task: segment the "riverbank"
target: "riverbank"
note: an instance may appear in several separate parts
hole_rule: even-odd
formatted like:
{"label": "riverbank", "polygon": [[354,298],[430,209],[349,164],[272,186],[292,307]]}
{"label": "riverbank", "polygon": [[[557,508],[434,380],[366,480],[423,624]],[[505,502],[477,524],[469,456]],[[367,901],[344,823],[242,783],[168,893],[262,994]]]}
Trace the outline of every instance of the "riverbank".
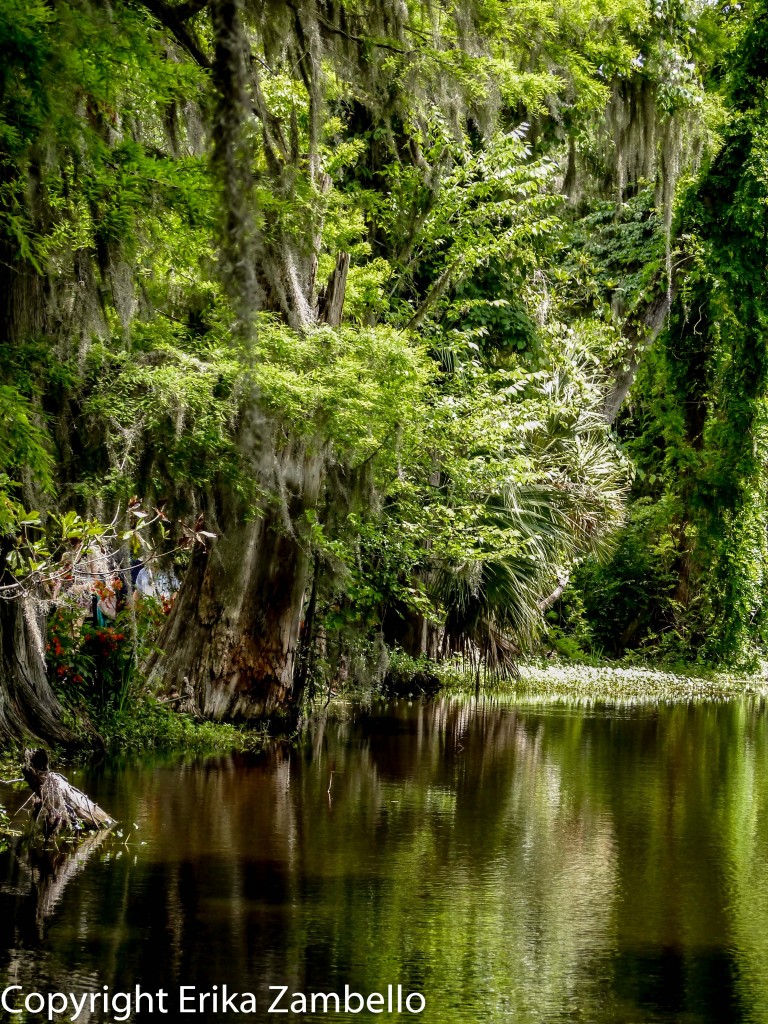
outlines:
{"label": "riverbank", "polygon": [[414,699],[423,696],[423,679],[432,680],[437,692],[446,695],[494,695],[527,703],[543,702],[642,704],[686,702],[693,700],[730,700],[746,695],[768,696],[768,665],[751,674],[722,671],[676,671],[651,665],[584,664],[569,662],[552,662],[541,659],[519,664],[516,676],[498,680],[464,670],[459,666],[442,666],[424,663],[411,663],[414,686],[402,683],[406,676],[401,664],[397,663],[398,691],[381,694],[375,689],[364,695],[351,690],[338,696],[346,701],[381,699],[398,696]]}
{"label": "riverbank", "polygon": [[[685,703],[696,700],[727,701],[746,695],[768,696],[768,673],[744,675],[724,672],[695,675],[648,667],[598,666],[568,663],[546,664],[532,662],[519,665],[517,677],[501,681],[481,678],[478,690],[476,675],[454,667],[422,666],[419,674],[435,680],[437,696],[496,696],[526,704],[537,703],[604,704],[627,705]],[[92,723],[91,729],[82,733],[82,744],[61,758],[67,762],[100,753],[110,756],[136,756],[151,750],[197,754],[213,754],[262,749],[270,740],[269,723],[255,728],[210,722],[197,722],[148,697]],[[365,689],[352,686],[333,696],[331,701],[321,697],[306,710],[308,719],[352,705],[361,709],[399,696],[406,699],[427,699],[418,683],[411,690],[406,684],[396,696],[377,687]],[[8,774],[19,761],[21,747],[0,747],[0,773]],[[94,744],[94,737],[98,731],[101,742]]]}
{"label": "riverbank", "polygon": [[[73,763],[100,757],[135,758],[149,751],[174,752],[205,755],[258,750],[266,744],[269,735],[267,726],[247,728],[226,723],[193,720],[190,716],[178,713],[148,695],[120,711],[89,720],[73,721],[79,740],[69,748],[56,748],[57,763]],[[39,746],[38,741],[20,742],[0,744],[0,777],[16,776],[25,746]]]}
{"label": "riverbank", "polygon": [[[647,666],[629,667],[605,665],[597,666],[567,663],[547,664],[527,663],[519,666],[518,678],[501,682],[481,681],[480,692],[516,697],[526,702],[546,702],[640,704],[687,702],[694,700],[730,700],[749,694],[768,697],[768,675],[762,673],[751,675],[723,672],[695,674],[679,673]],[[475,677],[460,674],[450,674],[445,676],[443,693],[476,692]]]}

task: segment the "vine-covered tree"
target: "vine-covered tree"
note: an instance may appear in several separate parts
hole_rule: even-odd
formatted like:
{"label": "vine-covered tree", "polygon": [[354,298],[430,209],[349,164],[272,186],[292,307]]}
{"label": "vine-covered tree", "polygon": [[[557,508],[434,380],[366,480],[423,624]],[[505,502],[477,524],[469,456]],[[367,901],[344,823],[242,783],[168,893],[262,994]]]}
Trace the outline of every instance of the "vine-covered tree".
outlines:
{"label": "vine-covered tree", "polygon": [[748,665],[762,652],[765,638],[764,594],[766,574],[765,433],[765,334],[766,204],[765,6],[757,2],[745,8],[725,7],[720,21],[705,25],[718,56],[710,65],[709,99],[719,106],[715,149],[682,194],[677,213],[679,242],[674,264],[685,268],[666,329],[642,368],[634,393],[634,409],[619,423],[639,470],[629,529],[610,564],[586,573],[585,588],[611,595],[637,588],[640,600],[598,603],[588,597],[588,612],[602,643],[614,653],[644,642],[652,652],[722,664]]}

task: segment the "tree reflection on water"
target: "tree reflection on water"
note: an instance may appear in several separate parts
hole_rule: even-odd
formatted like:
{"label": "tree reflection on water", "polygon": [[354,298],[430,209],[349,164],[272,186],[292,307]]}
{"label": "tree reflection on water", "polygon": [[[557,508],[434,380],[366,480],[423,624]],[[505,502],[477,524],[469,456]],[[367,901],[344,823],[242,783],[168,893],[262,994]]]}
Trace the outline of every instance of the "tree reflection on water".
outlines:
{"label": "tree reflection on water", "polygon": [[136,822],[145,846],[97,842],[52,854],[42,864],[21,852],[0,859],[0,966],[18,984],[149,989],[221,985],[257,992],[262,1010],[268,984],[285,984],[293,991],[379,991],[394,983],[426,994],[426,1019],[442,1024],[507,1021],[768,1021],[768,990],[762,976],[768,945],[767,760],[765,715],[760,701],[604,710],[562,706],[518,708],[503,703],[443,700],[427,704],[398,704],[364,717],[314,723],[298,748],[277,745],[264,755],[112,766],[88,776],[88,790],[123,821]]}

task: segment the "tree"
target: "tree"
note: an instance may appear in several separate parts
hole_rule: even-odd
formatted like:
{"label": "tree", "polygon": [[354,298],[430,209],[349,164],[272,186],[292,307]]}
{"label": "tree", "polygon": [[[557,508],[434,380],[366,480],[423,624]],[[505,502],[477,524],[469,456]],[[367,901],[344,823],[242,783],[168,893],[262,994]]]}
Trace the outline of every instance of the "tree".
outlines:
{"label": "tree", "polygon": [[[647,435],[660,437],[663,446],[662,499],[678,508],[679,552],[677,568],[678,629],[699,656],[713,662],[744,663],[753,657],[764,636],[764,586],[768,555],[765,543],[768,523],[765,493],[766,312],[764,298],[768,251],[766,247],[766,190],[765,7],[755,3],[741,19],[722,85],[730,114],[718,153],[692,186],[680,214],[691,252],[690,269],[656,359],[649,368],[643,403],[649,409]],[[656,397],[662,388],[666,394],[661,404]],[[645,459],[642,439],[637,452]]]}
{"label": "tree", "polygon": [[[72,501],[73,451],[87,449],[88,440],[77,436],[73,413],[78,376],[71,357],[84,361],[95,331],[103,331],[112,314],[130,316],[131,299],[122,269],[132,247],[129,231],[142,200],[130,179],[132,150],[115,131],[139,66],[148,50],[155,59],[146,72],[167,89],[169,82],[146,25],[122,9],[118,16],[86,5],[19,3],[9,0],[0,8],[0,139],[0,351],[3,355],[0,388],[0,668],[0,733],[5,738],[33,735],[50,742],[72,742],[76,738],[46,677],[44,625],[48,594],[33,585],[48,557],[47,511]],[[113,67],[122,69],[113,80],[109,72]],[[25,511],[36,504],[43,514]]]}
{"label": "tree", "polygon": [[[510,140],[518,162],[493,155],[494,127],[487,125],[476,157],[472,156],[467,119],[493,117],[482,83],[493,84],[494,61],[502,57],[501,31],[482,41],[483,8],[468,5],[466,12],[426,12],[415,6],[396,12],[387,3],[340,10],[331,18],[310,3],[290,6],[282,16],[246,6],[214,4],[210,8],[217,101],[214,161],[224,203],[225,273],[246,352],[261,310],[272,311],[293,333],[295,345],[340,313],[340,305],[317,300],[317,269],[329,245],[371,246],[390,276],[390,317],[416,332],[444,295],[494,253],[530,260],[532,234],[546,229],[541,170],[527,164],[519,141]],[[154,673],[179,685],[185,675],[193,682],[205,713],[217,717],[260,715],[285,703],[293,689],[302,612],[308,596],[310,558],[306,516],[318,509],[329,463],[339,457],[332,431],[320,429],[309,444],[278,432],[279,415],[265,408],[261,391],[255,386],[241,410],[239,446],[266,496],[247,523],[247,510],[230,489],[218,491],[214,516],[223,537],[212,553],[193,562],[161,644],[168,653],[154,665]],[[343,295],[346,264],[339,256],[324,294]],[[500,191],[490,174],[476,174],[481,161],[511,176]],[[369,218],[371,229],[343,230],[342,214]],[[328,151],[334,142],[351,155],[347,168]],[[260,129],[257,139],[245,127],[254,116]],[[438,239],[436,252],[427,252],[430,236]]]}
{"label": "tree", "polygon": [[[244,3],[179,6],[147,5],[188,53],[212,68],[216,91],[214,167],[223,200],[222,243],[224,276],[237,319],[235,334],[248,352],[259,311],[274,312],[299,340],[327,319],[332,304],[317,297],[319,267],[331,273],[324,295],[335,295],[333,327],[341,309],[340,296],[365,274],[387,280],[388,297],[362,311],[369,327],[386,320],[421,334],[441,349],[447,309],[464,281],[495,260],[514,268],[509,281],[519,285],[538,263],[541,238],[553,227],[553,167],[526,152],[503,160],[503,148],[522,144],[504,129],[516,115],[530,115],[538,152],[557,152],[570,132],[571,143],[608,102],[624,132],[620,105],[640,119],[649,104],[620,97],[617,83],[637,69],[636,41],[659,36],[642,5],[617,5],[604,46],[596,45],[586,20],[601,17],[596,9],[581,21],[571,11],[565,20],[566,43],[544,15],[534,27],[547,55],[533,74],[523,71],[530,49],[520,27],[531,14],[475,2],[436,11],[374,3],[333,8],[298,2],[281,11]],[[309,447],[275,431],[275,418],[254,386],[240,413],[238,446],[266,497],[250,511],[230,489],[218,490],[212,512],[223,540],[193,565],[161,644],[167,654],[153,664],[154,675],[180,685],[185,676],[194,683],[206,714],[254,716],[286,703],[297,677],[302,616],[318,590],[310,581],[311,522],[323,513],[339,522],[338,473],[327,473],[337,458],[333,436],[321,426]],[[657,158],[655,153],[620,173],[619,198]],[[670,126],[654,134],[649,145],[669,161]],[[543,99],[572,105],[570,123],[543,110]],[[641,79],[655,89],[677,54]],[[631,133],[619,154],[621,164],[650,125]],[[540,581],[531,591],[526,614],[540,617]],[[355,248],[349,268],[342,253]],[[200,42],[211,32],[211,51]]]}
{"label": "tree", "polygon": [[[45,667],[44,644],[44,616],[33,595],[25,594],[11,600],[1,592],[14,585],[15,577],[9,565],[14,549],[19,516],[13,493],[18,487],[9,474],[16,476],[21,469],[36,471],[39,483],[51,487],[51,459],[44,435],[36,425],[33,412],[20,394],[10,387],[0,387],[0,450],[3,454],[0,466],[0,601],[0,739],[6,740],[28,735],[55,742],[71,742],[75,737],[64,721],[64,711],[48,683]],[[10,289],[3,293],[7,300],[13,294]]]}

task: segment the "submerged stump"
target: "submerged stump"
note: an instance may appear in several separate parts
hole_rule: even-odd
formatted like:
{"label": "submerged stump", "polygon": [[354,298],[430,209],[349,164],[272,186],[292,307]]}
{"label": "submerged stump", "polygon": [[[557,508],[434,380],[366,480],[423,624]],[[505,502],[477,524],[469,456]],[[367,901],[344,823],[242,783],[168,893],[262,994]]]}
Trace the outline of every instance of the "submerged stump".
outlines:
{"label": "submerged stump", "polygon": [[50,770],[49,756],[45,750],[25,750],[25,762],[22,771],[24,778],[32,790],[32,818],[41,828],[47,838],[66,832],[94,831],[108,828],[116,822],[84,793],[72,785],[61,775]]}

